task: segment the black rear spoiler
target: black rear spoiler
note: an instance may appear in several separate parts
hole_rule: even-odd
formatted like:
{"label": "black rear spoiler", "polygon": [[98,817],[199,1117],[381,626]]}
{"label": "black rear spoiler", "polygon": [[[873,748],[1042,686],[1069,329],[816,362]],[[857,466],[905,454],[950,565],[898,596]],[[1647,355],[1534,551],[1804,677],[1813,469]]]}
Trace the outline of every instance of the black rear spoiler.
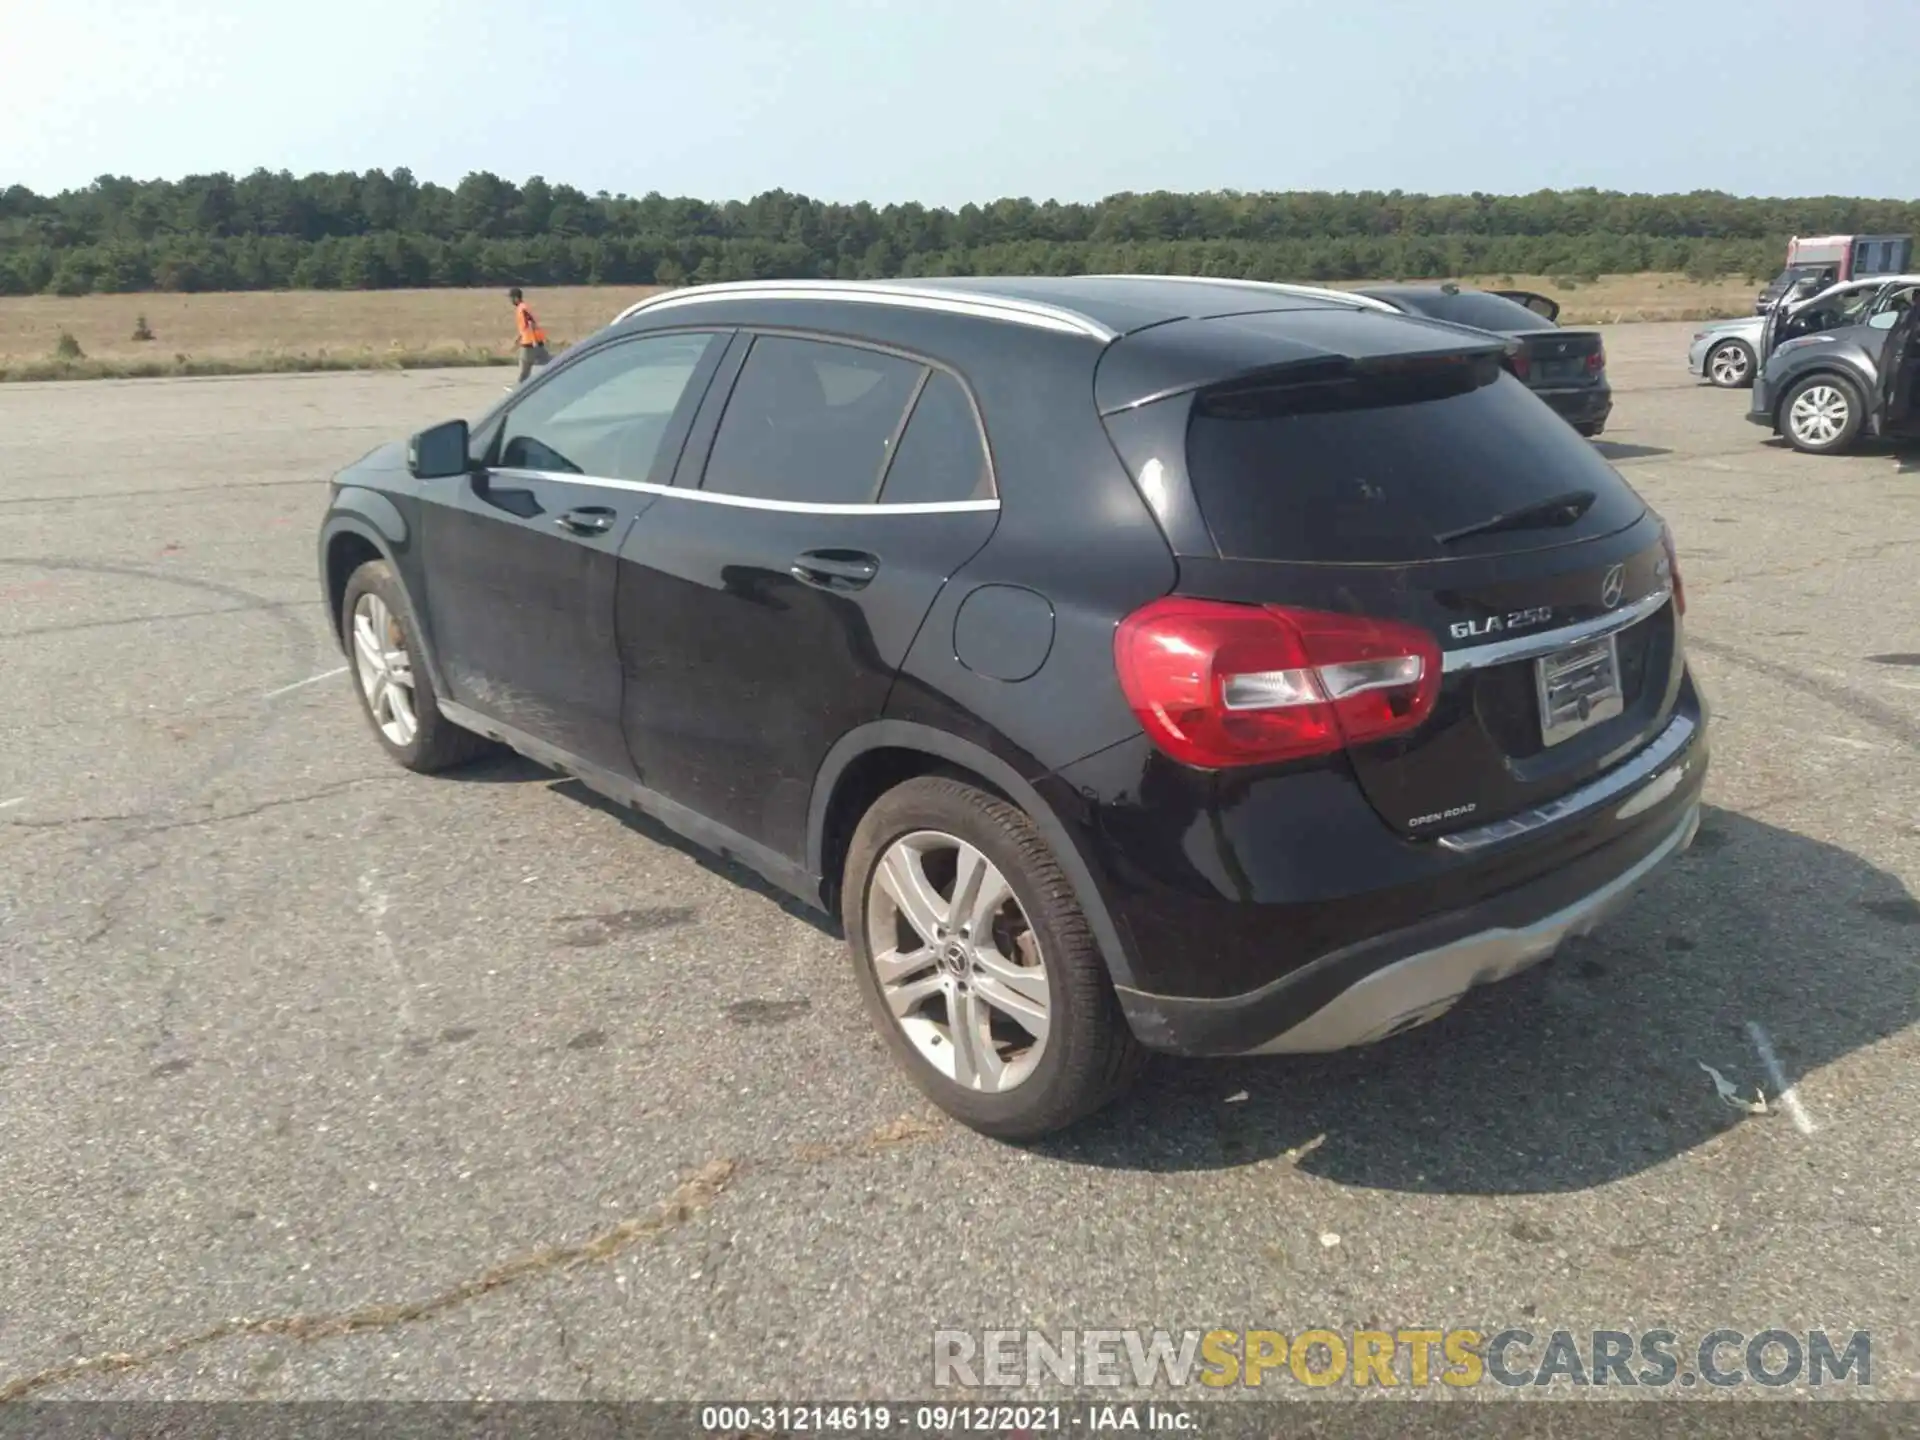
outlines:
{"label": "black rear spoiler", "polygon": [[1431,362],[1444,367],[1477,358],[1511,355],[1517,342],[1482,330],[1393,312],[1319,308],[1175,321],[1138,330],[1108,346],[1095,372],[1095,400],[1103,417],[1179,394],[1200,391],[1294,388],[1373,375],[1411,374],[1409,367]]}
{"label": "black rear spoiler", "polygon": [[1519,304],[1552,322],[1557,322],[1561,307],[1549,297],[1533,292],[1510,290],[1497,290],[1490,293]]}
{"label": "black rear spoiler", "polygon": [[1483,346],[1445,351],[1359,357],[1326,356],[1267,366],[1201,387],[1194,398],[1199,411],[1221,419],[1254,418],[1275,413],[1368,408],[1442,398],[1467,393],[1493,383],[1504,372],[1500,360],[1505,346]]}

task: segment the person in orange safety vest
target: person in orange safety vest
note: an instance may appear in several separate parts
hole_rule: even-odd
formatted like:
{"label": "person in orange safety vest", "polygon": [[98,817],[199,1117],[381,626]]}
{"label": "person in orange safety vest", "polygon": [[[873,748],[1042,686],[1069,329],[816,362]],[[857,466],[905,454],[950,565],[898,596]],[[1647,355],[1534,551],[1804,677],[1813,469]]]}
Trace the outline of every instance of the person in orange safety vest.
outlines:
{"label": "person in orange safety vest", "polygon": [[518,383],[524,385],[536,365],[545,365],[550,359],[546,334],[529,306],[525,303],[522,290],[516,287],[509,291],[509,298],[515,307],[517,327]]}

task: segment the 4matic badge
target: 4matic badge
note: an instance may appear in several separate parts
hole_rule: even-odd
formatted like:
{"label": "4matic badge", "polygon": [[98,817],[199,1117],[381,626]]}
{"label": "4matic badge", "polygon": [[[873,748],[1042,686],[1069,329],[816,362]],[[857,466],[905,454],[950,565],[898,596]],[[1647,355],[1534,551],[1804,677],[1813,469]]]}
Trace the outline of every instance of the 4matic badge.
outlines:
{"label": "4matic badge", "polygon": [[1449,628],[1450,637],[1457,639],[1473,639],[1493,634],[1531,628],[1549,622],[1553,614],[1552,606],[1539,606],[1498,615],[1453,623]]}

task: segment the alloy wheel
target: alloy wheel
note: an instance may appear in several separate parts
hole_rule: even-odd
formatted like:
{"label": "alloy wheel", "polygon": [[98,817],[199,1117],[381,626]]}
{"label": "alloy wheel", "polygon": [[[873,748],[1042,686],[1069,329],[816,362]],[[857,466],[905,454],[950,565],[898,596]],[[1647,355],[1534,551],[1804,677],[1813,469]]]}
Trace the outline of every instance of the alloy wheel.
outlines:
{"label": "alloy wheel", "polygon": [[412,741],[418,729],[413,672],[402,626],[379,595],[370,592],[360,595],[353,612],[352,633],[356,670],[369,710],[382,734],[395,746],[404,747]]}
{"label": "alloy wheel", "polygon": [[1807,445],[1819,447],[1831,444],[1838,438],[1849,419],[1849,401],[1836,387],[1822,384],[1811,386],[1796,396],[1789,410],[1788,422],[1795,437]]}
{"label": "alloy wheel", "polygon": [[1714,383],[1725,388],[1734,388],[1744,383],[1748,378],[1751,364],[1747,351],[1740,344],[1725,344],[1715,350],[1709,359],[1709,373]]}
{"label": "alloy wheel", "polygon": [[884,851],[874,873],[867,901],[867,929],[880,990],[893,1019],[925,1060],[955,1084],[973,1090],[1004,1094],[1029,1079],[1045,1050],[1051,1026],[1051,993],[1036,934],[1006,878],[976,847],[939,831],[923,830],[901,837]]}

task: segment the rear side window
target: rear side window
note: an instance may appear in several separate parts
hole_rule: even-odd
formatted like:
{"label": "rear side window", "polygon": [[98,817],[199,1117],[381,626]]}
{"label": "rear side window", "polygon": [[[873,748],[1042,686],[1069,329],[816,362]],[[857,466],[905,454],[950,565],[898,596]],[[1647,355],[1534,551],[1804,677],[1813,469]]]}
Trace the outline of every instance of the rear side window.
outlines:
{"label": "rear side window", "polygon": [[1497,332],[1539,329],[1551,325],[1543,316],[1518,303],[1490,293],[1466,291],[1451,295],[1438,291],[1416,295],[1397,297],[1400,303],[1430,318]]}
{"label": "rear side window", "polygon": [[730,396],[706,466],[704,490],[772,501],[808,503],[872,503],[905,414],[925,367],[891,356],[834,343],[775,336],[756,338]]}
{"label": "rear side window", "polygon": [[[1636,520],[1644,508],[1632,490],[1566,422],[1490,359],[1401,374],[1344,377],[1250,392],[1196,396],[1188,425],[1188,470],[1197,503],[1224,557],[1320,563],[1408,563],[1554,545],[1614,532]],[[1555,497],[1590,490],[1594,500],[1575,523],[1442,540],[1449,533]]]}
{"label": "rear side window", "polygon": [[991,498],[993,492],[987,450],[969,398],[959,381],[943,371],[932,371],[917,401],[885,477],[879,499],[888,504],[955,502]]}

